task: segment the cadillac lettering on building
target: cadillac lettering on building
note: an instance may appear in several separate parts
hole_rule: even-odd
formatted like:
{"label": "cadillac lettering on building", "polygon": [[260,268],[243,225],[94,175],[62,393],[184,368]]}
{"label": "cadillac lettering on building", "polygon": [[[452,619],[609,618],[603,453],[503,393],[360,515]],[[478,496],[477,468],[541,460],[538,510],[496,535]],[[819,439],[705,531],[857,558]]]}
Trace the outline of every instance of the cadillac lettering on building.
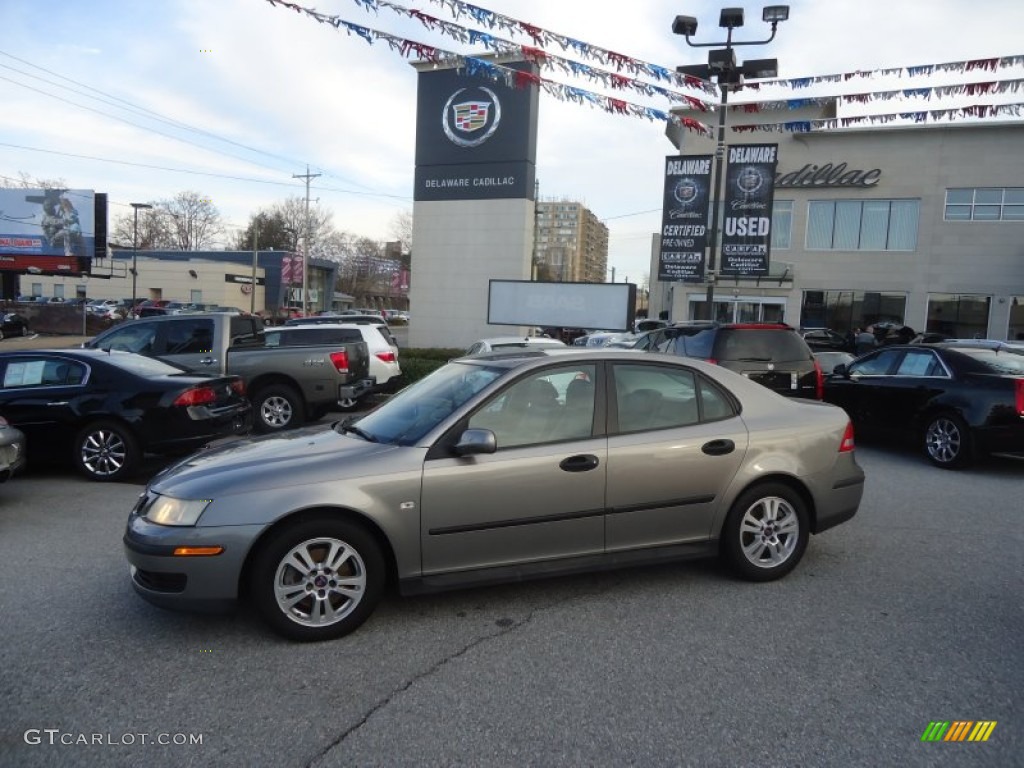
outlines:
{"label": "cadillac lettering on building", "polygon": [[881,169],[876,168],[869,170],[848,169],[846,162],[842,162],[837,165],[826,163],[820,166],[812,164],[807,164],[798,171],[777,174],[775,180],[775,188],[822,187],[871,187],[877,184],[881,175]]}

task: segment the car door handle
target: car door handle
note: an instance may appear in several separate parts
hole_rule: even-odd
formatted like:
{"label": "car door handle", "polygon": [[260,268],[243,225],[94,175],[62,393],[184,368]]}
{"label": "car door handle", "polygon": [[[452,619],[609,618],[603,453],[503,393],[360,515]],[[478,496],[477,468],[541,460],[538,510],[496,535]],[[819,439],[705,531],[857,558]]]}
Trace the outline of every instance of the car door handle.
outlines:
{"label": "car door handle", "polygon": [[55,402],[49,402],[48,401],[47,406],[51,407],[56,406],[64,406],[68,405],[68,401],[57,401]]}
{"label": "car door handle", "polygon": [[708,455],[725,455],[730,453],[735,449],[735,445],[733,441],[728,439],[720,439],[707,442],[701,448],[702,452]]}
{"label": "car door handle", "polygon": [[213,358],[208,357],[206,358],[201,358],[197,363],[204,365],[214,365],[217,361]]}
{"label": "car door handle", "polygon": [[588,471],[596,468],[599,464],[599,460],[597,456],[586,454],[569,457],[560,462],[560,468],[565,471],[570,472],[577,472]]}

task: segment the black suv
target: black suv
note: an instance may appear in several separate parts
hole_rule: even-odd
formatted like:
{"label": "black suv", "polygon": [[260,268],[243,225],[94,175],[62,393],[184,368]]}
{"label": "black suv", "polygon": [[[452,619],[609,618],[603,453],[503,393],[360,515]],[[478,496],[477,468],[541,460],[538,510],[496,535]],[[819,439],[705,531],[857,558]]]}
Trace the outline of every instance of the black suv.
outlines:
{"label": "black suv", "polygon": [[648,333],[637,342],[635,349],[703,359],[739,373],[785,396],[823,399],[823,374],[808,345],[792,327],[784,324],[753,323],[747,324],[726,324],[707,322],[691,322],[678,324]]}

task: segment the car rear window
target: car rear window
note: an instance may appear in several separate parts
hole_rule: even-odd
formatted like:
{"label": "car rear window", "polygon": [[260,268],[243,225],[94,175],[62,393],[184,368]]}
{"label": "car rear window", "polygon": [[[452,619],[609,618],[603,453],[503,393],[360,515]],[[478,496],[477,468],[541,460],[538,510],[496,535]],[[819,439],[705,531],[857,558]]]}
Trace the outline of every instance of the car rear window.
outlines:
{"label": "car rear window", "polygon": [[357,329],[346,329],[312,327],[308,328],[295,328],[287,330],[279,329],[267,329],[264,334],[266,347],[278,347],[303,346],[323,344],[333,344],[362,341],[362,333]]}
{"label": "car rear window", "polygon": [[1013,350],[1001,350],[977,348],[959,348],[955,351],[971,358],[993,372],[1015,374],[1024,374],[1024,352]]}
{"label": "car rear window", "polygon": [[784,362],[806,360],[812,357],[807,344],[793,331],[781,329],[723,328],[718,333],[712,358],[720,360],[738,360]]}

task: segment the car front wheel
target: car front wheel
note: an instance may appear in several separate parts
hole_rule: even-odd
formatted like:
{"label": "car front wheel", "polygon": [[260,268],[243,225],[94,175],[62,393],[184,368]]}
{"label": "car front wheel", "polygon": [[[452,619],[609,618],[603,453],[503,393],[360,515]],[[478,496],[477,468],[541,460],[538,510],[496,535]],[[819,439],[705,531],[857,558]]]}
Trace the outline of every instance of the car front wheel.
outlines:
{"label": "car front wheel", "polygon": [[379,602],[386,581],[384,558],[375,540],[363,527],[345,520],[320,518],[304,521],[288,527],[278,534],[257,554],[252,570],[251,594],[257,611],[276,632],[289,639],[303,641],[318,641],[334,639],[352,632],[366,620]]}
{"label": "car front wheel", "polygon": [[803,501],[798,494],[786,485],[775,483],[767,483],[747,490],[734,503],[723,527],[722,552],[736,573],[749,581],[769,581],[786,575],[798,564],[806,548],[809,535],[808,515]]}
{"label": "car front wheel", "polygon": [[98,421],[83,428],[78,434],[75,441],[73,458],[76,468],[87,478],[98,481],[117,481],[129,476],[136,468],[141,458],[141,452],[133,435],[123,426],[114,422]]}
{"label": "car front wheel", "polygon": [[273,385],[262,389],[255,393],[252,398],[255,412],[255,429],[259,432],[274,432],[300,426],[304,421],[303,416],[304,408],[301,398],[293,388],[285,385]]}
{"label": "car front wheel", "polygon": [[956,469],[968,466],[973,461],[973,448],[969,428],[959,416],[951,413],[943,413],[931,417],[924,429],[923,447],[926,457],[937,466],[948,469]]}

